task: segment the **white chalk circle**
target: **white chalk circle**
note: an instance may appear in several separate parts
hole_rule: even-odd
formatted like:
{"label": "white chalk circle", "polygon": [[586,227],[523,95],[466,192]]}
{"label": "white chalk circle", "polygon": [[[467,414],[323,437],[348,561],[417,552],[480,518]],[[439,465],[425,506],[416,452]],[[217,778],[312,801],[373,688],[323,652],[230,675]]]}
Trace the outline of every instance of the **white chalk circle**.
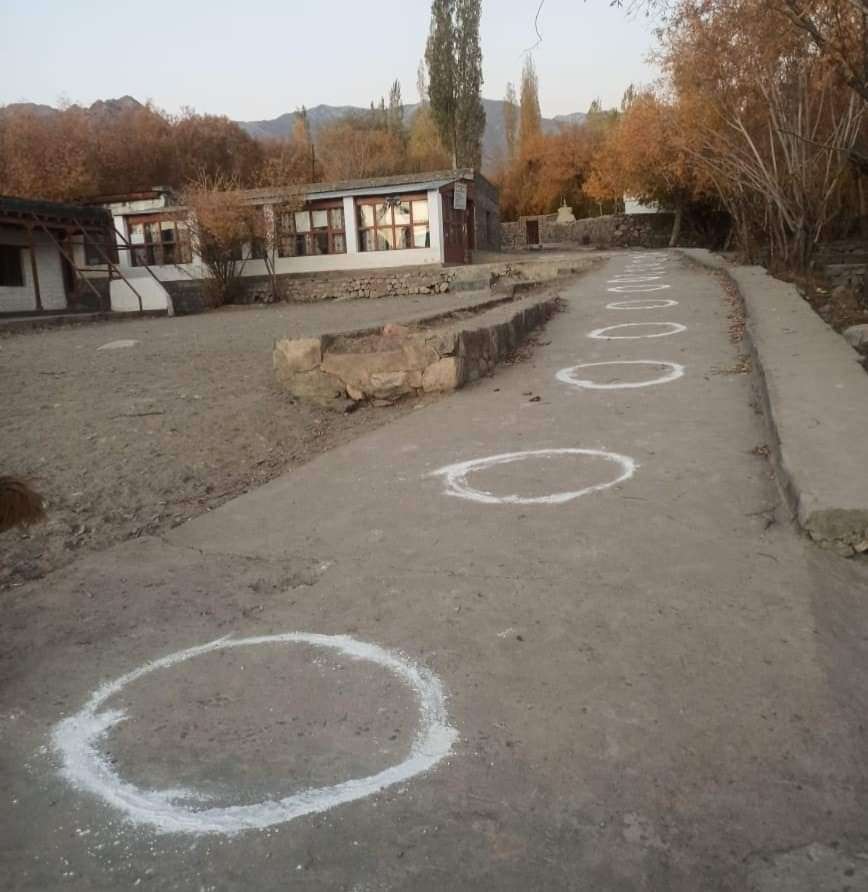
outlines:
{"label": "white chalk circle", "polygon": [[[624,323],[595,330],[588,334],[588,338],[607,340],[622,339],[660,338],[676,334],[686,330],[686,325],[672,322],[640,322],[638,323]],[[620,335],[611,335],[606,333],[622,329],[648,326],[667,327],[668,330],[654,334]]]}
{"label": "white chalk circle", "polygon": [[[607,489],[632,477],[638,467],[632,458],[604,450],[572,448],[560,448],[505,453],[446,466],[427,476],[443,476],[445,480],[445,491],[447,495],[458,497],[485,504],[529,505],[534,504],[562,504],[594,492]],[[466,478],[470,473],[484,470],[501,465],[531,459],[544,459],[563,455],[581,455],[601,458],[618,466],[621,472],[615,479],[576,490],[535,497],[523,497],[516,495],[497,496],[489,492],[477,489],[469,485]]]}
{"label": "white chalk circle", "polygon": [[[91,793],[123,812],[132,823],[151,826],[160,832],[198,834],[217,833],[230,834],[273,826],[306,815],[318,813],[362,798],[409,779],[429,769],[449,754],[458,733],[448,724],[442,685],[431,672],[384,648],[348,637],[301,633],[288,633],[239,639],[228,637],[162,657],[99,687],[79,712],[57,724],[53,730],[52,743],[62,760],[61,775],[75,787]],[[147,674],[219,650],[279,643],[308,645],[332,649],[352,659],[369,661],[390,671],[409,687],[419,701],[419,726],[407,759],[372,776],[348,780],[331,786],[304,790],[286,797],[247,805],[195,809],[179,803],[182,799],[203,801],[203,795],[184,789],[144,790],[120,778],[109,761],[96,749],[109,730],[127,717],[123,710],[100,710],[108,699]]]}
{"label": "white chalk circle", "polygon": [[97,348],[98,351],[130,348],[138,344],[139,340],[129,339],[121,339],[104,344]]}
{"label": "white chalk circle", "polygon": [[645,293],[665,290],[670,289],[671,285],[662,283],[654,285],[629,285],[631,284],[624,285],[610,286],[607,290],[614,293]]}
{"label": "white chalk circle", "polygon": [[652,299],[644,300],[640,299],[620,301],[613,302],[606,305],[606,309],[617,310],[651,310],[668,308],[678,305],[678,301],[670,299]]}
{"label": "white chalk circle", "polygon": [[[685,375],[685,367],[677,363],[657,360],[621,360],[585,363],[559,371],[556,375],[557,381],[585,389],[602,390],[610,390],[642,388],[671,382],[679,379]],[[576,372],[580,369],[584,369],[610,366],[643,366],[666,367],[670,370],[665,374],[654,379],[631,382],[622,382],[603,384],[595,382],[590,379],[577,377]]]}

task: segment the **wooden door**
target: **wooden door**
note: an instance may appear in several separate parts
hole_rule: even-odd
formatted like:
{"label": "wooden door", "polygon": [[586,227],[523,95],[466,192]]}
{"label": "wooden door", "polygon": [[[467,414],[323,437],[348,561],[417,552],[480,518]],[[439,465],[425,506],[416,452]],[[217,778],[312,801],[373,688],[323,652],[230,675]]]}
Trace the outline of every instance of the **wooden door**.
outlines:
{"label": "wooden door", "polygon": [[444,254],[446,263],[461,264],[466,263],[467,237],[466,212],[459,210],[455,210],[451,205],[451,199],[448,203],[444,200]]}
{"label": "wooden door", "polygon": [[539,220],[526,220],[526,241],[529,246],[536,246],[540,244],[539,231]]}

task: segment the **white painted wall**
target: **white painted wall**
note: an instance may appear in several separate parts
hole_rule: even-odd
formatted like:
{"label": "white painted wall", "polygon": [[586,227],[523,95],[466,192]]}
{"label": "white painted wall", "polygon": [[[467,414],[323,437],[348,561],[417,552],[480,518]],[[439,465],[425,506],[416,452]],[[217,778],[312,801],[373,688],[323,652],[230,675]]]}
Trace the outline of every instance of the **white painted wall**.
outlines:
{"label": "white painted wall", "polygon": [[[33,237],[36,256],[40,293],[43,308],[47,310],[59,310],[67,307],[61,260],[58,250],[47,234],[36,231]],[[18,245],[22,247],[21,258],[24,281],[24,287],[0,286],[0,312],[11,312],[32,311],[37,309],[27,235],[24,230],[12,227],[0,227],[0,243],[8,245]]]}
{"label": "white painted wall", "polygon": [[[139,301],[130,284],[142,298],[142,309],[148,311],[166,311],[173,316],[173,307],[169,293],[160,283],[156,281],[143,269],[136,268],[124,271],[127,281],[114,279],[110,283],[111,308],[113,312],[139,312]],[[155,272],[165,268],[154,268]]]}
{"label": "white painted wall", "polygon": [[629,215],[655,214],[660,212],[659,205],[655,202],[648,204],[641,204],[635,198],[624,195],[624,214]]}
{"label": "white painted wall", "polygon": [[[438,190],[429,190],[427,194],[431,237],[431,247],[379,252],[360,252],[355,204],[352,196],[345,196],[343,200],[347,247],[347,254],[275,258],[275,273],[283,274],[382,269],[441,264],[445,261],[445,246],[443,242],[443,221],[442,196]],[[194,263],[172,266],[151,267],[161,281],[174,281],[205,277],[206,271],[198,257],[194,256]],[[242,274],[247,277],[267,275],[265,260],[250,260],[245,263]],[[121,249],[119,253],[119,265],[125,276],[146,271],[130,266],[130,251]],[[116,216],[114,221],[117,229],[128,239],[128,229],[124,216]],[[122,241],[118,239],[119,248],[123,248]]]}

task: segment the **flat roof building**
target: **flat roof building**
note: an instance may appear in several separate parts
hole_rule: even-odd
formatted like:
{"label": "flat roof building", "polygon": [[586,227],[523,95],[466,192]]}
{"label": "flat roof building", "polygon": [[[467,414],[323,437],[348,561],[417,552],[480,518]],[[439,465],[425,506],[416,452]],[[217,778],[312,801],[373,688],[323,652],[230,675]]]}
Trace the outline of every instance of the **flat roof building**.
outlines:
{"label": "flat roof building", "polygon": [[[262,209],[267,226],[274,275],[469,263],[475,250],[498,250],[500,245],[499,195],[496,188],[473,169],[462,169],[278,188],[244,190],[241,194],[248,203]],[[112,282],[112,307],[117,310],[138,310],[138,304],[129,290],[130,283],[147,296],[148,310],[170,303],[168,295],[160,295],[158,281],[169,282],[201,278],[207,275],[186,231],[187,209],[177,203],[169,189],[156,189],[127,196],[109,196],[98,200],[112,215],[118,235],[119,263],[126,280]],[[263,276],[269,274],[261,246],[246,245],[242,277]]]}

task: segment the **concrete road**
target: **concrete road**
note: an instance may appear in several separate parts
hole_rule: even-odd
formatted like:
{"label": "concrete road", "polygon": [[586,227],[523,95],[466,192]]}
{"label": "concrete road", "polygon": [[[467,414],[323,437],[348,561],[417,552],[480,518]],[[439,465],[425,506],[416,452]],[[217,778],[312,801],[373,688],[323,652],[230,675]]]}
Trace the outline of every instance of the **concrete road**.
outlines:
{"label": "concrete road", "polygon": [[[6,601],[3,618],[1,884],[13,889],[354,890],[855,890],[868,888],[865,717],[868,691],[868,571],[815,548],[791,527],[762,448],[768,437],[729,333],[732,307],[716,279],[671,256],[622,254],[568,290],[566,311],[551,321],[533,358],[345,446],[173,532],[169,541],[140,540],[84,560]],[[602,389],[576,385],[639,383],[671,379],[644,387]],[[290,632],[346,638],[284,637]],[[232,634],[208,650],[189,650]]]}

